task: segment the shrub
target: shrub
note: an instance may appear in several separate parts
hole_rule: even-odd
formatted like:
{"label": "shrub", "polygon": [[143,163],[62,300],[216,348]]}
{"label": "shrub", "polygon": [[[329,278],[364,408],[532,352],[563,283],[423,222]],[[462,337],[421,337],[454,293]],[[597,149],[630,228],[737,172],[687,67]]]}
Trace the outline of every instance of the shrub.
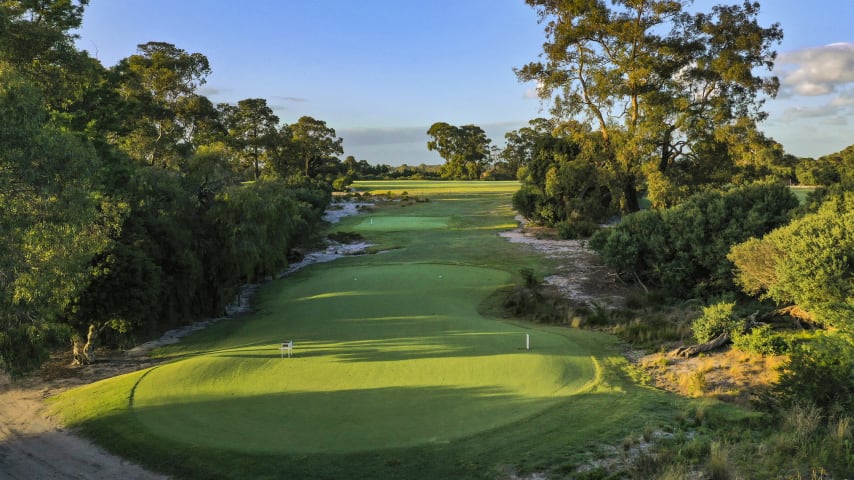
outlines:
{"label": "shrub", "polygon": [[577,239],[589,237],[599,229],[598,225],[593,221],[585,219],[570,219],[557,224],[557,228],[558,234],[561,239]]}
{"label": "shrub", "polygon": [[735,347],[742,351],[766,355],[776,355],[784,352],[786,348],[785,342],[780,336],[775,334],[771,326],[766,324],[752,328],[749,332],[743,333],[737,329],[732,333],[732,340]]}
{"label": "shrub", "polygon": [[837,405],[845,411],[854,411],[854,347],[850,339],[840,334],[820,334],[813,340],[798,344],[790,354],[790,360],[783,364],[780,379],[773,391],[784,407],[796,404],[802,399],[809,399],[819,407],[826,408]]}
{"label": "shrub", "polygon": [[798,206],[798,200],[786,186],[774,184],[757,184],[723,193],[711,192],[696,195],[677,207],[659,211],[644,211],[628,215],[615,228],[599,230],[590,240],[591,247],[599,253],[605,263],[623,273],[635,275],[641,280],[669,291],[675,296],[698,295],[705,296],[730,289],[732,285],[732,263],[726,258],[731,246],[753,237],[761,236],[788,221],[788,212]]}
{"label": "shrub", "polygon": [[715,338],[724,333],[728,333],[733,337],[732,332],[738,329],[742,322],[734,318],[732,314],[736,302],[726,302],[722,301],[703,308],[703,314],[692,323],[692,328],[696,340],[700,343],[705,343]]}
{"label": "shrub", "polygon": [[816,315],[818,322],[840,328],[854,330],[854,303],[850,300],[854,295],[854,275],[851,260],[854,256],[854,195],[850,194],[829,199],[817,213],[805,216],[764,236],[761,240],[753,239],[733,247],[728,257],[736,267],[735,279],[745,292],[772,299],[781,304],[795,304]]}

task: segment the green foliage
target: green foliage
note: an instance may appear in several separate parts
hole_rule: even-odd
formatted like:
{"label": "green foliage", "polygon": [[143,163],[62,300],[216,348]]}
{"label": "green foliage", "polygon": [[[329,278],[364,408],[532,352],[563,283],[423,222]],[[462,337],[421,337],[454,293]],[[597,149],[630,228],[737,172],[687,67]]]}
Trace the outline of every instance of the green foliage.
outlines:
{"label": "green foliage", "polygon": [[836,405],[846,412],[854,411],[854,345],[851,338],[837,334],[818,334],[813,340],[799,343],[790,354],[790,358],[783,366],[779,381],[773,390],[782,405],[791,406],[807,398],[823,409]]}
{"label": "green foliage", "polygon": [[783,353],[787,350],[787,343],[781,336],[775,333],[772,326],[766,324],[752,327],[749,331],[745,332],[737,328],[732,331],[731,337],[734,347],[742,351],[766,355],[777,355]]}
{"label": "green foliage", "polygon": [[432,138],[427,144],[428,150],[437,152],[446,162],[442,167],[442,178],[461,180],[479,180],[487,165],[489,156],[489,145],[491,141],[480,127],[473,125],[454,126],[443,122],[437,122],[431,126],[427,133]]}
{"label": "green foliage", "polygon": [[644,211],[628,215],[615,228],[599,230],[590,240],[591,247],[599,253],[605,263],[625,274],[635,275],[645,283],[662,288],[675,296],[706,295],[728,290],[732,284],[731,273],[732,265],[727,257],[730,247],[751,237],[761,235],[787,222],[788,212],[797,206],[797,200],[787,187],[777,184],[756,184],[724,193],[710,192],[694,196],[681,205],[662,211]]}
{"label": "green foliage", "polygon": [[740,330],[743,326],[743,322],[733,317],[733,310],[735,306],[735,302],[722,301],[702,308],[702,316],[696,319],[692,324],[695,339],[700,343],[705,343],[725,333],[732,337],[733,331]]}
{"label": "green foliage", "polygon": [[733,247],[728,257],[736,267],[735,280],[747,293],[760,295],[784,305],[795,304],[815,315],[819,322],[850,331],[854,328],[850,313],[854,306],[851,299],[854,294],[854,269],[851,262],[854,257],[854,194],[845,194],[828,199],[816,213],[807,215],[758,239],[753,239]]}
{"label": "green foliage", "polygon": [[[293,128],[273,132],[276,122],[263,99],[249,99],[236,106],[237,115],[228,118],[196,91],[211,71],[204,55],[187,52],[168,43],[154,42],[140,45],[137,52],[109,70],[75,48],[69,30],[79,26],[86,0],[50,2],[14,1],[0,5],[0,243],[0,366],[17,376],[38,367],[55,345],[68,346],[68,338],[92,328],[117,340],[131,342],[201,316],[219,315],[242,282],[278,272],[294,244],[315,234],[330,197],[329,181],[339,173],[334,153],[340,153],[340,141],[324,123],[305,117]],[[239,185],[239,163],[248,159],[255,178],[263,169],[269,180]],[[303,164],[320,173],[321,179],[289,178],[293,163]],[[260,135],[252,129],[270,127]]]}
{"label": "green foliage", "polygon": [[[662,173],[653,184],[657,201],[680,191],[678,184],[670,189],[662,179],[683,181],[679,176],[703,164],[703,181],[723,170],[725,179],[708,182],[717,185],[734,181],[732,172],[758,170],[774,165],[781,151],[753,127],[766,116],[760,111],[763,95],[775,95],[779,85],[778,79],[756,76],[761,67],[772,68],[775,55],[771,47],[782,39],[782,31],[777,23],[765,28],[758,23],[759,3],[713,7],[709,12],[689,12],[689,0],[660,0],[640,2],[557,2],[550,0],[528,0],[545,26],[546,38],[540,60],[529,63],[515,72],[521,81],[537,81],[537,95],[552,102],[556,118],[576,118],[593,125],[602,144],[595,157],[596,169],[608,178],[613,193],[621,197],[622,210],[632,212],[639,210],[637,191],[643,185],[645,173]],[[716,93],[697,97],[699,91]],[[744,41],[730,41],[736,36]]]}
{"label": "green foliage", "polygon": [[598,224],[592,221],[585,219],[569,219],[557,224],[557,231],[560,238],[565,239],[579,239],[589,237],[595,233],[599,228]]}

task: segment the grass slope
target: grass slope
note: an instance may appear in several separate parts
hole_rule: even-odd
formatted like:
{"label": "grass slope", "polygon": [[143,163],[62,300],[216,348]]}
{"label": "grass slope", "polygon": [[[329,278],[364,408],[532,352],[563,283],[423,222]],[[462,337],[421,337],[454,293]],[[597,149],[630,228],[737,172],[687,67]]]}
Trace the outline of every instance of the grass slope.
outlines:
{"label": "grass slope", "polygon": [[[405,207],[390,206],[370,214],[378,228],[372,230],[363,217],[347,219],[336,229],[362,232],[370,241],[395,249],[383,254],[342,259],[332,264],[318,265],[264,288],[257,299],[256,315],[225,321],[159,353],[174,360],[157,367],[74,390],[59,397],[53,407],[66,421],[111,449],[148,466],[184,478],[275,478],[283,468],[305,478],[493,478],[507,467],[515,471],[573,468],[586,451],[601,441],[614,441],[633,429],[671,418],[674,401],[670,396],[634,385],[620,373],[623,365],[613,337],[563,328],[516,324],[482,317],[477,306],[498,288],[511,282],[521,266],[547,267],[526,248],[501,240],[495,233],[512,225],[508,192],[483,189],[481,182],[467,191],[460,186],[428,203]],[[294,339],[296,357],[280,359],[279,342]],[[533,350],[524,351],[524,334],[531,334]],[[431,228],[405,230],[401,225],[426,225]],[[424,191],[435,187],[422,181]]]}

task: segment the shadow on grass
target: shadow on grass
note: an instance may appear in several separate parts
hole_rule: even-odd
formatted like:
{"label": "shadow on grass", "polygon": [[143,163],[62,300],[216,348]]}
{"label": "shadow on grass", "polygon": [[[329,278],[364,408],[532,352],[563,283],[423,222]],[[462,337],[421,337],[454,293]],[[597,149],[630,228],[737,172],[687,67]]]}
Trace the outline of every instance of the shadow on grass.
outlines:
{"label": "shadow on grass", "polygon": [[[327,425],[330,419],[314,425],[315,432],[330,436],[320,452],[288,451],[271,452],[271,446],[281,445],[286,436],[295,434],[281,429],[285,419],[272,419],[259,423],[252,422],[254,431],[237,434],[221,427],[224,422],[238,422],[252,411],[253,402],[240,399],[222,402],[194,403],[179,409],[172,405],[137,412],[125,411],[101,417],[78,427],[108,449],[156,470],[184,479],[279,478],[275,472],[287,472],[289,478],[335,479],[342,478],[425,479],[477,479],[500,478],[505,467],[521,472],[546,471],[555,466],[569,467],[603,443],[617,444],[626,434],[639,432],[650,422],[668,422],[676,408],[671,395],[648,390],[641,392],[603,392],[582,394],[560,402],[536,414],[512,421],[483,432],[445,441],[426,442],[412,447],[407,443],[372,449],[355,433],[352,438],[337,438]],[[219,414],[203,424],[210,427],[208,431],[182,437],[153,431],[146,426],[152,420],[162,425],[180,412],[193,414],[193,408]],[[510,408],[519,399],[496,397],[489,390],[447,391],[443,392],[432,389],[414,389],[410,393],[440,400],[448,396],[485,405],[504,400]],[[412,421],[430,421],[422,411],[411,410],[401,424],[389,427],[394,431],[404,431]],[[375,402],[397,393],[381,389],[369,394]],[[265,434],[271,443],[260,449],[253,449],[258,433]],[[343,442],[362,451],[339,451],[326,447]],[[257,400],[279,405],[280,397],[270,396]],[[242,444],[237,449],[214,444],[223,441]],[[322,400],[320,396],[308,395],[304,401]],[[337,398],[344,402],[351,393]],[[250,443],[241,443],[240,438],[248,438]]]}

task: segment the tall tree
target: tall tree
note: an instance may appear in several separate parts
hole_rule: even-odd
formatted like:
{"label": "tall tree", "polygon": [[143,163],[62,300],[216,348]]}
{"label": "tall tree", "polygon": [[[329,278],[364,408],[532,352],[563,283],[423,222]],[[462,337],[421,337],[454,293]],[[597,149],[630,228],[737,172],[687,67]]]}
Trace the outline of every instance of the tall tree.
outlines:
{"label": "tall tree", "polygon": [[161,42],[150,42],[138,46],[138,53],[125,59],[116,67],[122,78],[121,92],[124,98],[137,104],[139,111],[129,135],[119,141],[123,149],[135,158],[152,166],[177,168],[181,159],[181,147],[184,143],[186,131],[193,128],[195,117],[194,112],[200,111],[205,115],[210,115],[212,110],[197,98],[196,89],[207,81],[205,77],[211,72],[208,59],[200,53],[188,53],[172,44]]}
{"label": "tall tree", "polygon": [[437,152],[446,162],[443,166],[442,176],[446,178],[463,179],[479,179],[486,165],[490,152],[489,148],[491,141],[480,127],[473,125],[466,125],[459,127],[443,122],[438,122],[433,124],[426,133],[433,138],[427,144],[428,150]]}
{"label": "tall tree", "polygon": [[770,46],[783,38],[778,23],[764,29],[758,23],[759,4],[746,1],[742,5],[715,6],[710,13],[689,13],[686,8],[691,2],[687,0],[575,0],[559,2],[552,0],[525,0],[537,10],[548,40],[544,45],[544,61],[530,63],[516,71],[520,81],[537,81],[541,98],[554,100],[553,113],[559,117],[579,118],[594,124],[602,138],[601,147],[616,190],[621,193],[623,210],[638,211],[638,187],[643,180],[645,163],[655,162],[657,172],[665,172],[675,162],[691,158],[692,147],[715,136],[721,129],[744,118],[759,121],[766,116],[761,110],[763,95],[775,96],[779,83],[775,77],[763,78],[754,73],[758,67],[772,68],[775,56]]}
{"label": "tall tree", "polygon": [[90,143],[52,124],[39,91],[7,65],[0,63],[0,184],[0,265],[0,365],[15,376],[39,365],[46,355],[50,340],[67,339],[68,329],[63,326],[62,315],[86,284],[89,266],[94,256],[107,247],[111,234],[117,227],[124,208],[107,200],[99,193],[95,179],[98,160],[97,153]]}
{"label": "tall tree", "polygon": [[334,129],[327,126],[325,121],[318,120],[308,116],[303,116],[295,123],[290,125],[294,147],[299,159],[303,162],[305,175],[310,178],[325,161],[337,155],[343,154],[342,139],[337,137]]}
{"label": "tall tree", "polygon": [[244,165],[252,169],[254,179],[256,180],[260,177],[265,155],[270,149],[274,147],[279,119],[268,105],[265,99],[257,98],[241,99],[236,106],[226,105],[220,106],[228,129],[229,137]]}

